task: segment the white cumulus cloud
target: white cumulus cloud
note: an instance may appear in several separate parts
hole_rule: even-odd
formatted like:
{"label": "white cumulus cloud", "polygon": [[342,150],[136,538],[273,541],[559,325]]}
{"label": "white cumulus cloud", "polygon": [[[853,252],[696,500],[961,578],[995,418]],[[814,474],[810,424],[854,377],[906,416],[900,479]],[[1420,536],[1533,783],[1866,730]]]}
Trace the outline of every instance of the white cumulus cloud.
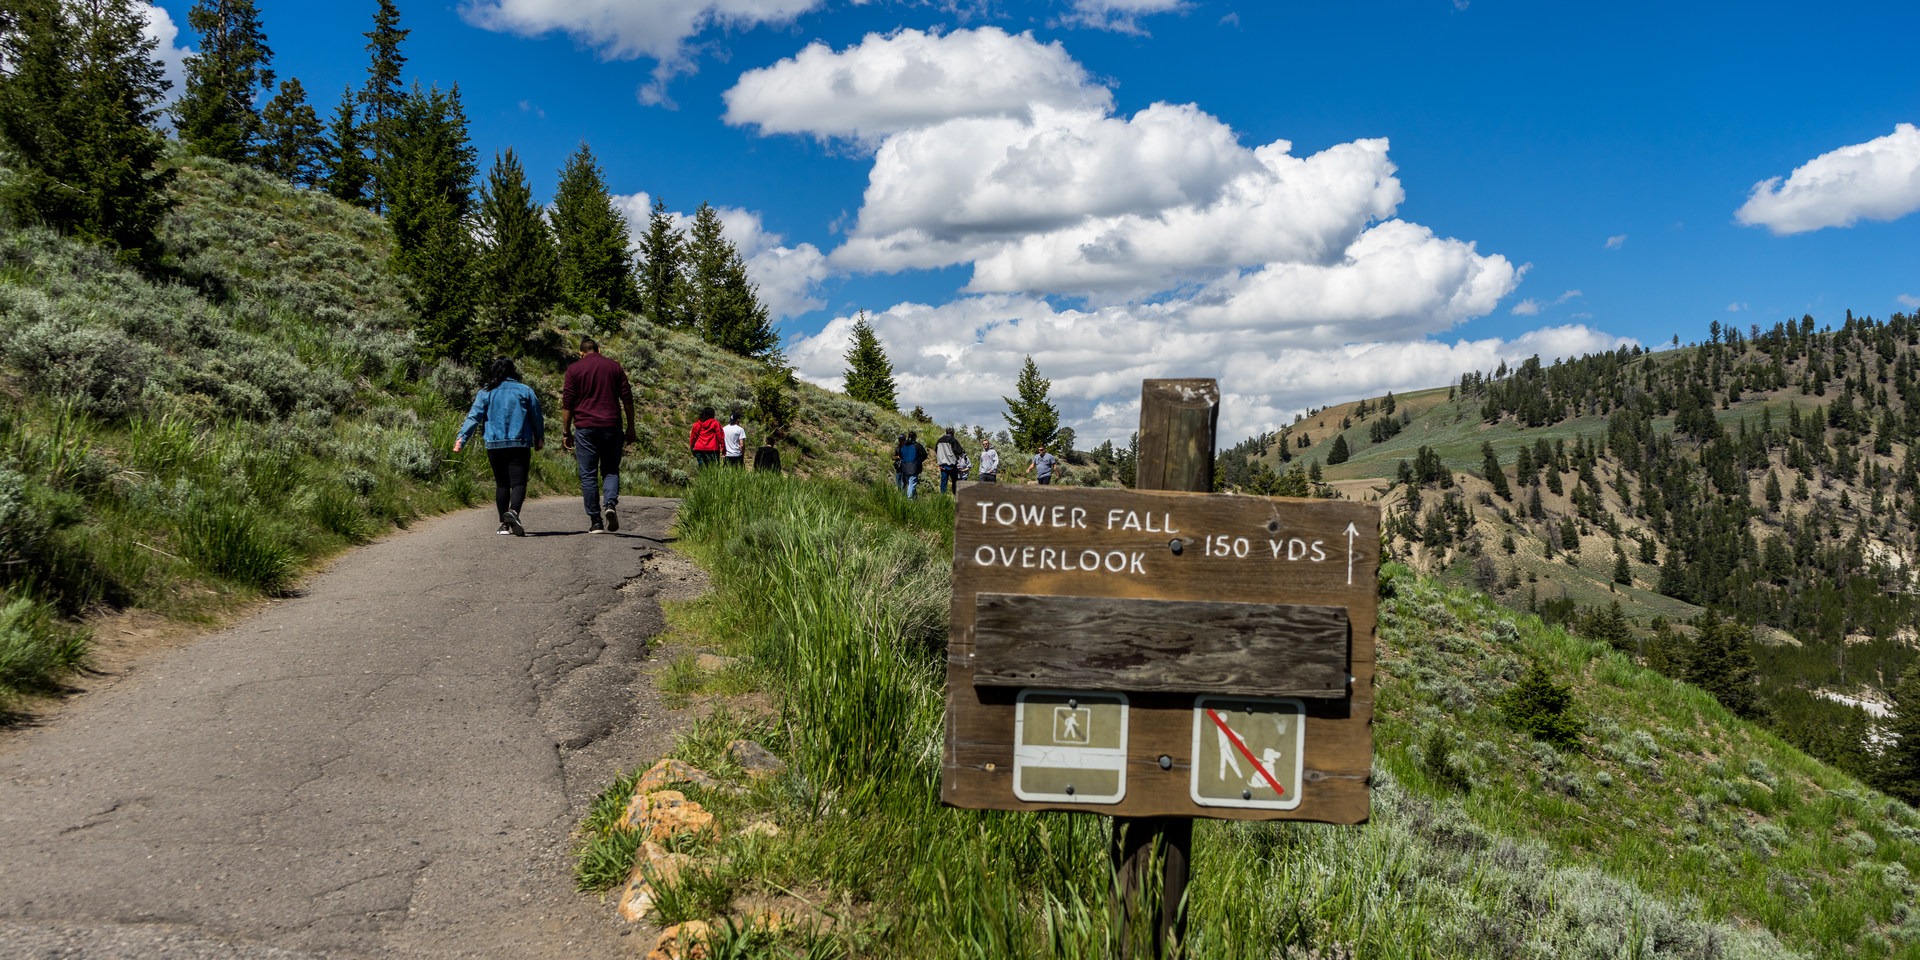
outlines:
{"label": "white cumulus cloud", "polygon": [[1627,239],[1627,234],[1611,235],[1606,240],[1604,245],[1606,249],[1612,250],[1622,248]]}
{"label": "white cumulus cloud", "polygon": [[1853,225],[1861,219],[1893,220],[1920,209],[1920,130],[1910,123],[1898,123],[1893,133],[1859,144],[1845,146],[1811,159],[1784,178],[1774,177],[1755,184],[1746,202],[1734,213],[1737,220],[1746,226],[1764,226],[1777,236]]}
{"label": "white cumulus cloud", "polygon": [[173,103],[183,94],[185,81],[185,59],[194,52],[190,49],[176,45],[179,33],[178,26],[165,9],[148,3],[143,10],[145,22],[142,28],[142,38],[155,41],[153,55],[162,66],[163,74],[169,85],[167,92],[163,95],[163,103]]}
{"label": "white cumulus cloud", "polygon": [[[1431,339],[1467,320],[1492,313],[1527,272],[1502,256],[1394,216],[1405,196],[1384,138],[1357,139],[1298,156],[1286,139],[1248,146],[1229,125],[1194,104],[1155,103],[1129,115],[1114,115],[1111,95],[1056,46],[990,28],[945,34],[895,33],[837,51],[817,44],[764,71],[749,72],[727,96],[729,121],[761,130],[853,142],[871,153],[869,180],[853,225],[826,260],[837,271],[882,272],[968,266],[972,273],[960,297],[946,304],[902,303],[870,313],[895,367],[902,404],[923,406],[942,418],[993,426],[1025,357],[1033,355],[1067,421],[1087,439],[1123,438],[1132,431],[1140,379],[1169,376],[1216,376],[1235,401],[1224,416],[1229,433],[1273,428],[1303,408],[1346,396],[1445,383],[1462,372],[1546,351],[1557,355],[1609,348],[1621,341],[1585,327],[1561,327],[1520,338],[1447,344]],[[839,385],[853,317],[847,316],[785,346],[801,375],[824,385]]]}
{"label": "white cumulus cloud", "polygon": [[[1549,359],[1609,350],[1634,343],[1578,324],[1548,328],[1511,339],[1373,341],[1301,347],[1285,336],[1198,328],[1190,323],[1191,304],[1171,303],[1149,307],[1057,308],[1036,297],[997,294],[962,298],[940,305],[904,303],[867,316],[892,361],[903,406],[921,405],[942,421],[1003,428],[1004,403],[1026,357],[1032,356],[1042,376],[1052,381],[1050,396],[1086,447],[1108,438],[1123,441],[1137,426],[1140,380],[1161,377],[1212,376],[1223,388],[1221,437],[1236,439],[1283,426],[1304,409],[1361,397],[1442,385],[1468,370],[1489,370],[1536,355]],[[828,323],[818,334],[789,342],[786,355],[805,379],[836,389],[841,386],[854,317],[845,315]]]}
{"label": "white cumulus cloud", "polygon": [[885,35],[873,34],[841,54],[818,42],[771,66],[745,72],[724,95],[727,123],[756,126],[763,133],[798,133],[876,143],[882,136],[946,120],[968,117],[1026,117],[1037,106],[1104,111],[1111,105],[1111,92],[1090,82],[1085,70],[1058,43],[1040,44],[1029,33],[1015,36],[991,27],[944,36],[908,29]]}
{"label": "white cumulus cloud", "polygon": [[639,91],[643,102],[666,103],[665,85],[673,76],[693,70],[687,41],[711,28],[737,28],[786,23],[825,4],[823,0],[468,0],[459,8],[466,21],[484,29],[533,37],[555,32],[564,33],[608,59],[650,58],[656,62],[652,81]]}

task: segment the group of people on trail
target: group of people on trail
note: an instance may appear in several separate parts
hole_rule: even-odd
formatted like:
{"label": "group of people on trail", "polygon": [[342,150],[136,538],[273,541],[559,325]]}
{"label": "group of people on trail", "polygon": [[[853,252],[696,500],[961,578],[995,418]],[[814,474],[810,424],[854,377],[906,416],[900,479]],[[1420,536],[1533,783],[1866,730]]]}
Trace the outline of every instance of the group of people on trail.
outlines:
{"label": "group of people on trail", "polygon": [[[580,341],[578,357],[564,372],[562,391],[562,447],[574,453],[590,534],[618,531],[619,472],[626,443],[638,442],[632,385],[622,365],[602,355],[597,341],[588,336]],[[489,363],[486,384],[479,389],[452,446],[458,453],[480,432],[493,473],[500,535],[527,536],[521,517],[533,452],[545,448],[545,422],[537,393],[523,382],[514,360],[500,356]],[[704,407],[690,432],[690,448],[699,467],[721,462],[737,467],[744,466],[746,433],[736,412],[723,427],[711,407]],[[756,451],[755,469],[780,470],[780,457],[770,441]]]}
{"label": "group of people on trail", "polygon": [[[972,460],[952,427],[948,427],[936,443],[932,458],[939,471],[941,494],[958,493],[961,480],[971,479]],[[929,457],[926,449],[917,438],[917,430],[898,434],[893,456],[896,484],[910,499],[916,497],[920,478]],[[1039,484],[1050,485],[1059,468],[1059,461],[1042,445],[1036,455],[1030,460],[1027,473],[1036,477]],[[989,438],[982,437],[979,482],[996,483],[999,477],[1000,455]]]}
{"label": "group of people on trail", "polygon": [[[618,530],[619,471],[625,443],[637,441],[633,394],[630,381],[620,363],[601,355],[598,342],[590,337],[581,339],[578,359],[565,370],[562,391],[562,448],[574,453],[590,535]],[[521,380],[517,367],[510,358],[498,357],[489,364],[487,383],[479,389],[452,446],[457,453],[480,432],[494,477],[500,535],[526,536],[521,517],[532,453],[545,447],[545,424],[537,394]]]}
{"label": "group of people on trail", "polygon": [[697,466],[704,467],[724,460],[727,465],[737,467],[744,466],[745,429],[740,423],[740,416],[737,412],[730,415],[729,422],[723,427],[716,418],[714,409],[710,406],[701,408],[699,417],[690,429],[690,444]]}

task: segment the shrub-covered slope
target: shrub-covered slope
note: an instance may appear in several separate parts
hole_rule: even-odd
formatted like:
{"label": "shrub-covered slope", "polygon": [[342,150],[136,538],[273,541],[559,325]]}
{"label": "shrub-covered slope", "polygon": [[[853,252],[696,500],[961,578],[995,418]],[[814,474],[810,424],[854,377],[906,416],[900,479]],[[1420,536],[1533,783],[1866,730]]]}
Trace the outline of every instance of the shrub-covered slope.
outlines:
{"label": "shrub-covered slope", "polygon": [[[479,377],[452,364],[422,366],[399,282],[389,268],[387,228],[372,214],[247,169],[200,158],[181,161],[160,266],[143,272],[102,251],[35,228],[0,233],[0,710],[26,691],[50,689],[85,657],[87,615],[136,606],[176,617],[213,617],[238,601],[291,589],[310,562],[423,515],[492,498],[484,455],[453,455],[450,445]],[[905,423],[900,417],[778,376],[678,331],[652,330],[636,321],[629,329],[603,333],[607,353],[626,363],[638,387],[642,440],[625,474],[633,490],[685,483],[691,468],[684,433],[700,404],[742,411],[755,441],[767,432],[754,417],[769,410],[792,418],[781,448],[787,469],[843,475],[886,470],[886,443]],[[571,318],[557,317],[521,364],[558,427],[557,395]],[[572,465],[555,444],[535,460],[535,492],[571,492]]]}

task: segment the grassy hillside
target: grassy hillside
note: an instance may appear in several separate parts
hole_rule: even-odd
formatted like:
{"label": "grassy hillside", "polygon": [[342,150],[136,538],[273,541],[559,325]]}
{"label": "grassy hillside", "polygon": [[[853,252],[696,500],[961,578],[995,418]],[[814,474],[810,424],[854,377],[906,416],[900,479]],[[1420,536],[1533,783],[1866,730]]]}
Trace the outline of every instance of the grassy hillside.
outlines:
{"label": "grassy hillside", "polygon": [[[1750,712],[1824,757],[1865,775],[1878,763],[1870,739],[1877,721],[1855,703],[1885,711],[1896,682],[1920,657],[1914,570],[1920,551],[1920,402],[1920,321],[1898,314],[1886,322],[1850,317],[1840,329],[1815,331],[1811,319],[1661,354],[1621,353],[1463,378],[1459,385],[1393,398],[1375,398],[1316,411],[1278,433],[1241,444],[1222,473],[1282,471],[1318,463],[1325,492],[1383,504],[1393,552],[1422,571],[1474,587],[1556,621],[1574,621],[1677,676],[1686,674],[1697,620],[1710,608],[1735,620],[1759,669]],[[1349,458],[1336,464],[1335,443],[1345,445]],[[1485,464],[1491,446],[1500,476]]]}
{"label": "grassy hillside", "polygon": [[[197,621],[216,618],[249,600],[292,590],[313,562],[425,515],[492,499],[484,453],[451,454],[452,438],[479,381],[474,371],[453,364],[422,365],[401,291],[389,269],[386,227],[371,214],[243,168],[197,159],[183,161],[163,236],[167,254],[158,272],[142,273],[104,252],[35,228],[0,233],[0,680],[0,713],[30,692],[51,690],[86,658],[89,617],[133,607]],[[689,480],[685,432],[700,405],[743,410],[752,437],[764,365],[720,353],[685,332],[652,330],[637,322],[605,338],[607,354],[625,362],[638,387],[642,439],[624,475],[630,490],[671,489]],[[804,384],[780,382],[770,391],[792,408],[792,430],[782,442],[784,464],[799,473],[841,476],[886,471],[888,442],[904,420]],[[557,394],[571,318],[559,317],[541,341],[552,346],[522,363],[557,428]],[[556,445],[535,459],[534,492],[577,491],[572,465]]]}
{"label": "grassy hillside", "polygon": [[[1201,821],[1196,830],[1190,957],[1919,957],[1920,816],[1731,714],[1706,694],[1636,665],[1625,654],[1394,565],[1383,573],[1373,821],[1361,828]],[[790,762],[788,773],[740,794],[691,787],[689,794],[719,813],[724,838],[690,844],[699,864],[662,888],[659,922],[737,917],[752,903],[792,895],[833,919],[832,928],[763,933],[736,922],[729,955],[768,956],[803,948],[809,956],[1109,957],[1107,818],[1085,814],[1008,814],[944,809],[937,802],[943,659],[953,531],[950,501],[910,504],[885,487],[721,474],[697,480],[681,512],[681,544],[713,570],[715,593],[671,612],[680,657],[662,675],[672,689],[719,702],[675,754],[732,780],[740,776],[723,746],[738,735],[756,736]],[[1501,703],[1532,665],[1569,690],[1580,733],[1570,746],[1552,747],[1515,727]],[[582,884],[601,889],[623,881],[637,837],[612,825],[632,778],[615,785],[583,828]],[[693,662],[697,649],[732,656],[707,672]],[[782,828],[776,837],[741,832],[763,818]],[[751,710],[770,696],[778,716]]]}

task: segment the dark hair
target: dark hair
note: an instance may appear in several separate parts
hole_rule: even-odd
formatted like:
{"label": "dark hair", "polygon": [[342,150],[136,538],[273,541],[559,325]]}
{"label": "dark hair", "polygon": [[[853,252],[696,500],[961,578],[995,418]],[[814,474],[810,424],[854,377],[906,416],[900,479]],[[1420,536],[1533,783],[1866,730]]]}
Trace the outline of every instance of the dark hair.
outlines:
{"label": "dark hair", "polygon": [[917,431],[909,431],[907,435],[909,440],[917,440]]}
{"label": "dark hair", "polygon": [[740,414],[736,412],[731,414],[730,415],[729,423],[738,424],[740,420]]}
{"label": "dark hair", "polygon": [[700,409],[700,418],[706,420],[715,418],[715,414],[714,410],[711,406],[707,406]]}
{"label": "dark hair", "polygon": [[518,380],[520,375],[513,360],[503,355],[492,360],[489,365],[485,389],[493,390],[506,380]]}
{"label": "dark hair", "polygon": [[591,337],[583,337],[580,343],[579,349],[583,352],[599,352],[599,345],[596,340]]}

